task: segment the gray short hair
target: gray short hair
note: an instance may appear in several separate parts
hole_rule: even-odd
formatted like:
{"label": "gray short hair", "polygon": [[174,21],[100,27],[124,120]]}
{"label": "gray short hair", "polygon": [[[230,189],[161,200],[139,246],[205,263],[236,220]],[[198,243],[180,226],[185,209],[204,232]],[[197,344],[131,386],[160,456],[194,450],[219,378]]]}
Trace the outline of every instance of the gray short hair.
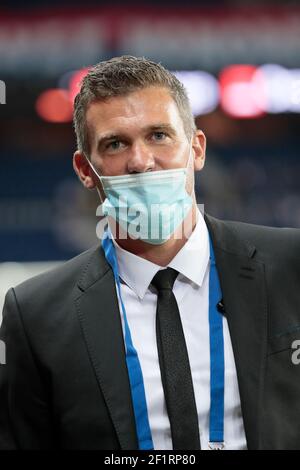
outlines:
{"label": "gray short hair", "polygon": [[88,157],[90,156],[90,151],[88,131],[86,123],[86,113],[88,105],[94,101],[103,100],[110,97],[126,95],[131,92],[151,86],[161,86],[168,89],[178,108],[183,124],[186,135],[190,140],[196,129],[195,123],[187,93],[182,83],[172,73],[165,69],[162,65],[146,59],[143,57],[137,57],[125,55],[101,62],[92,67],[82,81],[81,88],[75,99],[74,106],[74,126],[77,139],[77,148]]}

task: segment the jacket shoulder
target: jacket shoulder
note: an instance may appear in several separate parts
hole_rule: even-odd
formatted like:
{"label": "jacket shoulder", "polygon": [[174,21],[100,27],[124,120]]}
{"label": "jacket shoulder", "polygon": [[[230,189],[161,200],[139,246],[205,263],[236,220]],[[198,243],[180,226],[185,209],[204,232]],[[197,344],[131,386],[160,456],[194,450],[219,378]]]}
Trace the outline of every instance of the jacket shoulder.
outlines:
{"label": "jacket shoulder", "polygon": [[259,252],[272,255],[276,254],[289,257],[290,256],[296,257],[300,260],[300,229],[296,228],[280,227],[273,227],[233,221],[224,221],[224,223],[238,235],[241,239],[246,240],[253,245],[254,245]]}
{"label": "jacket shoulder", "polygon": [[14,291],[17,299],[22,303],[32,302],[33,298],[37,299],[41,296],[45,299],[49,298],[49,296],[61,295],[62,291],[66,294],[74,289],[74,288],[84,274],[99,252],[99,256],[101,256],[99,246],[95,246],[54,268],[43,273],[30,278],[14,287]]}

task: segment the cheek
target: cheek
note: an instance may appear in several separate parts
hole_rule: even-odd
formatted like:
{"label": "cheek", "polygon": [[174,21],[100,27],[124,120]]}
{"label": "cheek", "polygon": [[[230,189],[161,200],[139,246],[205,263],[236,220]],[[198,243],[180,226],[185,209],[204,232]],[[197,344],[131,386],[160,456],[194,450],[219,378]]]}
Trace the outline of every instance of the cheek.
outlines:
{"label": "cheek", "polygon": [[162,169],[169,169],[182,168],[186,166],[187,162],[187,158],[186,148],[175,147],[177,148],[157,149],[155,157],[156,165]]}
{"label": "cheek", "polygon": [[122,157],[114,156],[108,156],[104,158],[98,163],[98,167],[100,171],[100,173],[104,176],[116,176],[121,175],[127,173],[127,163],[126,158]]}

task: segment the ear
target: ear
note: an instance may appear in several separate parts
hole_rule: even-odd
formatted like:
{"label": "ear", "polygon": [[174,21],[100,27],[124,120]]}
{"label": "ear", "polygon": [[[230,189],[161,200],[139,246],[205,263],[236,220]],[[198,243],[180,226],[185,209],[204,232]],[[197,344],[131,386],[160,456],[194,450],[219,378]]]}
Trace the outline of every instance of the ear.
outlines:
{"label": "ear", "polygon": [[87,160],[87,157],[82,153],[78,150],[74,153],[73,158],[73,167],[75,172],[79,178],[84,187],[88,189],[93,189],[96,187],[96,183],[94,174]]}
{"label": "ear", "polygon": [[201,171],[203,168],[205,163],[206,151],[206,138],[204,134],[201,130],[196,130],[196,131],[193,137],[192,147],[194,151],[194,170],[197,171]]}

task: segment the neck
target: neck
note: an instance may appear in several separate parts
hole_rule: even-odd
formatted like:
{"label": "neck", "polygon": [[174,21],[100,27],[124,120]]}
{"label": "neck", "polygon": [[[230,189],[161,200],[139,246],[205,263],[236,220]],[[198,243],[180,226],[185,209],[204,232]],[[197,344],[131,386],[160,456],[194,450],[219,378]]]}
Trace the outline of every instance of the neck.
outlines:
{"label": "neck", "polygon": [[116,241],[120,247],[134,254],[163,267],[167,266],[185,244],[193,231],[197,221],[197,210],[196,201],[194,200],[193,206],[185,219],[169,240],[164,243],[159,245],[155,245],[139,240],[135,240],[128,237],[126,239],[121,237],[115,236]]}

